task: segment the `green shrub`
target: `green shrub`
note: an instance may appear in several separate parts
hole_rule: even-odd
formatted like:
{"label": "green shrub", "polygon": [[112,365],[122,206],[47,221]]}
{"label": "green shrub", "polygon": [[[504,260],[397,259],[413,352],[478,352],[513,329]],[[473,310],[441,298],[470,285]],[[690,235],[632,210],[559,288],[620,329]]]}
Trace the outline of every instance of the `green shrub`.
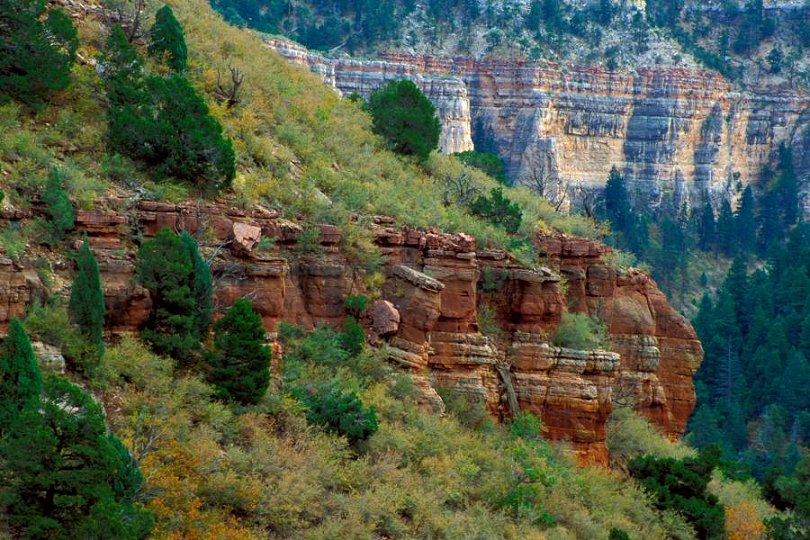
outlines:
{"label": "green shrub", "polygon": [[503,184],[507,183],[506,173],[503,161],[497,154],[484,152],[470,151],[453,154],[454,157],[465,164],[480,170],[497,181]]}
{"label": "green shrub", "polygon": [[14,261],[19,261],[21,257],[24,253],[26,248],[26,242],[20,231],[10,227],[6,227],[0,235],[0,242],[2,244],[5,255]]}
{"label": "green shrub", "polygon": [[369,300],[368,296],[361,294],[359,295],[353,295],[347,296],[344,300],[344,304],[349,314],[357,318],[361,316],[368,306]]}
{"label": "green shrub", "polygon": [[77,327],[71,323],[67,310],[59,302],[52,297],[48,303],[34,302],[27,311],[25,322],[25,328],[32,337],[49,345],[59,348],[65,359],[69,368],[77,372],[91,377],[96,375],[101,359],[99,347],[80,333]]}
{"label": "green shrub", "polygon": [[479,332],[482,334],[493,338],[499,336],[502,332],[497,322],[495,310],[488,304],[482,304],[478,306],[477,313],[477,320]]}
{"label": "green shrub", "polygon": [[358,356],[363,350],[366,344],[366,335],[363,328],[354,316],[349,315],[345,320],[340,338],[341,347],[352,357]]}
{"label": "green shrub", "polygon": [[346,437],[352,442],[366,439],[375,433],[378,428],[377,414],[373,407],[366,408],[354,392],[341,390],[336,384],[328,384],[318,388],[315,392],[305,396],[302,400],[307,407],[307,420]]}
{"label": "green shrub", "polygon": [[593,350],[600,349],[609,350],[610,344],[605,325],[598,320],[586,314],[565,312],[562,316],[560,324],[552,338],[552,343],[561,347],[583,350]]}
{"label": "green shrub", "polygon": [[437,391],[445,405],[446,412],[454,416],[462,426],[471,429],[476,430],[492,426],[493,420],[487,409],[484,401],[471,399],[465,394],[455,388],[439,386]]}
{"label": "green shrub", "polygon": [[435,114],[435,108],[414,83],[407,80],[390,81],[370,94],[367,107],[372,116],[372,127],[374,132],[384,138],[396,153],[415,156],[423,161],[427,159],[432,151],[438,147],[440,131],[440,123]]}
{"label": "green shrub", "polygon": [[608,540],[631,540],[630,536],[623,530],[615,527],[610,530]]}
{"label": "green shrub", "polygon": [[522,217],[522,212],[518,204],[510,200],[504,196],[502,188],[498,187],[490,190],[490,197],[483,195],[479,195],[470,208],[471,213],[487,220],[496,225],[503,227],[507,232],[512,234],[517,233],[520,228]]}
{"label": "green shrub", "polygon": [[266,333],[262,319],[254,310],[250,302],[240,297],[231,307],[224,316],[216,322],[213,350],[206,356],[207,376],[209,381],[217,390],[220,397],[246,404],[257,403],[266,393],[270,379],[270,350],[265,341]]}
{"label": "green shrub", "polygon": [[621,468],[625,466],[630,459],[644,455],[660,458],[671,458],[680,459],[694,456],[694,451],[684,444],[670,441],[653,425],[645,418],[633,411],[630,407],[615,405],[606,425],[606,442],[612,464]]}

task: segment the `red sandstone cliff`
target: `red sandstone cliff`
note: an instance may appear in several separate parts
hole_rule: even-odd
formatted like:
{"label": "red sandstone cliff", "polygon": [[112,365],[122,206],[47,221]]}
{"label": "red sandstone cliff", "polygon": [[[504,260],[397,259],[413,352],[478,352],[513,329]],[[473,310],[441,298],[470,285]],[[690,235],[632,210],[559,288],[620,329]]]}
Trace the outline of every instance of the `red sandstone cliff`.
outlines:
{"label": "red sandstone cliff", "polygon": [[[695,400],[691,379],[703,356],[701,347],[690,324],[673,310],[650,278],[639,271],[617,272],[600,259],[608,248],[593,241],[562,236],[539,236],[535,243],[552,268],[526,269],[503,252],[478,250],[472,237],[402,229],[383,217],[377,219],[372,232],[386,261],[382,288],[368,291],[359,274],[340,251],[341,231],[330,225],[321,225],[319,256],[300,256],[293,250],[302,228],[278,217],[275,212],[259,208],[247,212],[221,204],[177,205],[140,200],[123,213],[101,210],[77,213],[76,230],[86,232],[99,261],[108,309],[107,322],[111,333],[136,331],[146,320],[150,307],[149,293],[134,283],[134,238],[150,236],[164,226],[199,235],[215,276],[217,308],[224,308],[239,297],[249,297],[272,333],[282,319],[310,327],[319,323],[339,325],[346,315],[343,300],[348,295],[364,292],[377,300],[369,310],[372,342],[386,349],[390,361],[412,372],[425,405],[440,410],[444,407],[435,389],[447,385],[484,404],[496,418],[505,418],[520,407],[541,415],[549,438],[567,440],[583,461],[606,463],[605,424],[615,396],[634,400],[638,409],[671,436],[681,435]],[[564,310],[589,312],[608,324],[615,352],[569,350],[550,346],[547,337],[555,331]],[[0,325],[24,313],[27,304],[45,291],[30,260],[17,263],[0,257]],[[477,320],[484,309],[491,313],[501,331],[496,335],[483,336]],[[261,237],[276,240],[271,251],[257,249]],[[67,281],[73,271],[64,264],[55,268]],[[4,215],[0,221],[19,221],[31,215]],[[567,279],[567,292],[561,291],[561,275]]]}

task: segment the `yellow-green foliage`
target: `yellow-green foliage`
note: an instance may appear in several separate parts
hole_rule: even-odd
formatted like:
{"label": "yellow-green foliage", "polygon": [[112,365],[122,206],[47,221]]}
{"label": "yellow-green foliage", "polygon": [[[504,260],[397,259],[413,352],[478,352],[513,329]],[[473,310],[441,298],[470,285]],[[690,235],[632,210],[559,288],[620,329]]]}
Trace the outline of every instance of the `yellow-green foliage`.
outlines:
{"label": "yellow-green foliage", "polygon": [[[627,477],[604,470],[576,467],[566,454],[539,439],[525,438],[488,422],[482,431],[464,427],[452,416],[440,417],[420,411],[413,400],[415,389],[374,354],[366,354],[359,367],[337,368],[293,360],[289,367],[301,381],[313,382],[337,376],[346,387],[357,389],[365,405],[374,406],[380,420],[379,431],[357,449],[344,439],[307,425],[301,404],[272,390],[263,403],[241,414],[214,400],[211,388],[194,377],[174,374],[172,361],[154,356],[136,340],[127,337],[106,352],[103,369],[110,426],[139,459],[146,480],[143,503],[157,515],[155,538],[422,538],[605,538],[612,527],[623,528],[634,538],[690,538],[682,519],[655,512],[648,497]],[[518,492],[532,504],[516,504]]]}
{"label": "yellow-green foliage", "polygon": [[696,455],[694,450],[679,442],[674,442],[666,439],[656,427],[629,407],[625,406],[615,406],[611,414],[606,427],[607,433],[607,442],[611,463],[618,467],[623,468],[630,459],[637,456],[648,455],[660,458],[674,458],[679,459]]}
{"label": "yellow-green foliage", "polygon": [[[425,169],[382,149],[382,141],[371,133],[371,118],[351,101],[343,100],[306,69],[290,65],[274,52],[263,46],[257,34],[227,26],[203,0],[176,0],[172,5],[185,30],[191,61],[190,71],[209,96],[214,94],[219,74],[225,77],[229,66],[237,67],[245,76],[239,103],[235,108],[214,107],[214,112],[222,121],[235,144],[239,167],[234,186],[242,204],[264,201],[278,207],[289,217],[343,224],[349,223],[351,214],[383,214],[397,217],[402,223],[417,227],[436,226],[448,231],[466,231],[485,243],[507,246],[508,240],[502,230],[473,217],[456,204],[445,205],[440,184],[449,176],[466,174],[477,191],[487,192],[498,183],[474,168],[463,166],[453,158],[433,154]],[[524,210],[525,233],[532,233],[538,226],[562,228],[570,232],[592,236],[598,233],[590,221],[580,218],[558,216],[545,201],[521,188],[509,190],[509,197],[519,202]]]}
{"label": "yellow-green foliage", "polygon": [[719,470],[715,470],[708,486],[709,492],[717,497],[725,509],[725,526],[730,539],[739,539],[760,538],[764,537],[765,529],[764,522],[778,513],[763,497],[761,488],[753,478],[745,481],[737,481],[729,479]]}

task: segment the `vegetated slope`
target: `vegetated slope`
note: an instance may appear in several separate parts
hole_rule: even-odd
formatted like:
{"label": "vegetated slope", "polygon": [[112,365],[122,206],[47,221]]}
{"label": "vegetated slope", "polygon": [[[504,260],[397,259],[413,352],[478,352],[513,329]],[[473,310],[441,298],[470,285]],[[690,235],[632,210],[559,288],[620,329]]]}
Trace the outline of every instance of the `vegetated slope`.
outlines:
{"label": "vegetated slope", "polygon": [[[109,30],[92,16],[93,8],[80,14],[82,63],[75,67],[73,85],[36,114],[14,105],[4,105],[2,142],[4,206],[3,254],[16,260],[37,260],[37,278],[54,293],[44,306],[33,307],[26,322],[29,332],[59,344],[71,360],[68,376],[97,393],[109,412],[107,422],[128,446],[144,474],[143,491],[128,495],[155,515],[154,537],[311,537],[469,537],[472,530],[484,538],[544,536],[547,530],[585,538],[603,537],[614,527],[637,537],[692,537],[682,518],[659,508],[621,473],[576,468],[537,435],[540,425],[530,416],[519,416],[510,429],[491,426],[474,408],[462,402],[448,419],[418,411],[408,379],[393,373],[380,356],[333,330],[318,330],[312,334],[288,327],[281,335],[287,352],[280,382],[253,407],[213,400],[215,391],[195,368],[155,356],[133,338],[109,345],[101,357],[97,346],[86,352],[60,301],[70,287],[51,270],[62,267],[75,237],[71,237],[66,202],[92,209],[99,194],[119,195],[122,209],[134,198],[185,198],[195,188],[160,176],[120,156],[106,152],[103,86],[92,61]],[[544,223],[573,229],[541,203],[522,190],[505,190],[524,209],[524,235],[511,236],[497,226],[431,196],[437,186],[462,174],[472,177],[478,190],[493,187],[495,182],[447,158],[435,157],[425,170],[386,151],[368,129],[368,116],[271,55],[255,55],[256,38],[224,25],[200,1],[174,3],[188,36],[191,80],[209,96],[217,93],[216,67],[237,66],[246,77],[239,106],[211,105],[234,142],[239,162],[234,191],[224,199],[248,207],[258,200],[306,223],[326,221],[341,223],[348,232],[345,248],[357,250],[358,264],[369,263],[364,228],[350,219],[352,213],[389,213],[404,223],[471,231],[482,239],[528,251],[525,235]],[[369,405],[376,408],[380,426],[366,441],[333,434],[353,428],[329,419],[328,412],[347,410],[317,400],[325,394],[356,412],[358,395],[366,419]],[[50,217],[20,231],[19,225],[46,181],[55,203],[44,201]],[[170,271],[189,274],[194,260],[179,255]],[[93,407],[94,436],[106,438],[100,410]],[[71,416],[49,397],[49,412]],[[187,325],[188,313],[181,313],[170,323]],[[573,225],[594,232],[588,221],[573,220]],[[39,406],[26,413],[38,417]],[[91,404],[86,395],[76,402]]]}

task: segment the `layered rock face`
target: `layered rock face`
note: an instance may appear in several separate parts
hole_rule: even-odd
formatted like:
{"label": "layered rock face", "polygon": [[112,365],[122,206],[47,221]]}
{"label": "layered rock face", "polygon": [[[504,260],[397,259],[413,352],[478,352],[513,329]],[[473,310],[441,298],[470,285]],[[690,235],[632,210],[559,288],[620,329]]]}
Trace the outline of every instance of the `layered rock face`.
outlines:
{"label": "layered rock face", "polygon": [[[152,236],[162,227],[186,231],[200,238],[203,254],[210,259],[215,281],[215,307],[221,312],[240,296],[250,299],[272,336],[282,320],[312,328],[315,324],[341,325],[346,315],[345,296],[364,293],[376,300],[364,318],[373,345],[383,348],[391,362],[412,373],[423,405],[439,412],[445,407],[438,391],[449,388],[484,406],[498,420],[527,409],[542,417],[547,437],[568,441],[582,462],[606,463],[605,423],[616,399],[633,401],[639,410],[673,437],[682,433],[695,400],[691,377],[702,359],[702,350],[690,325],[671,308],[650,278],[639,272],[618,273],[601,260],[608,249],[596,242],[562,236],[538,236],[536,244],[552,268],[527,269],[502,252],[479,250],[473,237],[401,228],[381,216],[372,227],[376,242],[385,259],[384,281],[379,290],[368,290],[361,275],[340,250],[341,230],[331,225],[321,225],[318,255],[300,255],[295,248],[302,228],[259,206],[247,212],[221,203],[177,205],[139,200],[124,210],[79,212],[76,221],[78,231],[86,233],[99,262],[107,307],[107,328],[114,333],[137,332],[147,320],[151,309],[150,294],[133,280],[136,254],[133,239]],[[607,323],[615,351],[578,351],[550,346],[548,338],[558,327],[562,314],[568,309],[590,313]],[[30,260],[17,263],[0,258],[0,325],[5,326],[12,316],[21,316],[31,300],[46,293]],[[73,270],[66,264],[56,268],[60,283],[69,283]],[[11,224],[33,216],[5,216]],[[273,240],[272,249],[262,249],[262,238]]]}
{"label": "layered rock face", "polygon": [[[291,62],[307,66],[340,92],[364,95],[390,79],[407,78],[417,82],[437,107],[443,128],[441,149],[447,153],[471,149],[470,140],[477,151],[495,151],[504,159],[510,179],[531,185],[543,184],[544,192],[552,196],[572,187],[597,188],[603,186],[613,165],[627,176],[631,192],[640,204],[699,204],[708,199],[736,198],[745,184],[757,179],[764,165],[771,163],[781,142],[810,147],[809,98],[786,90],[765,89],[740,92],[715,72],[680,69],[639,69],[636,73],[610,72],[602,69],[560,65],[540,66],[517,60],[475,60],[461,57],[449,59],[422,55],[390,54],[376,61],[325,58],[284,40],[268,40],[267,44]],[[800,179],[810,175],[810,164],[800,154],[795,157]]]}

